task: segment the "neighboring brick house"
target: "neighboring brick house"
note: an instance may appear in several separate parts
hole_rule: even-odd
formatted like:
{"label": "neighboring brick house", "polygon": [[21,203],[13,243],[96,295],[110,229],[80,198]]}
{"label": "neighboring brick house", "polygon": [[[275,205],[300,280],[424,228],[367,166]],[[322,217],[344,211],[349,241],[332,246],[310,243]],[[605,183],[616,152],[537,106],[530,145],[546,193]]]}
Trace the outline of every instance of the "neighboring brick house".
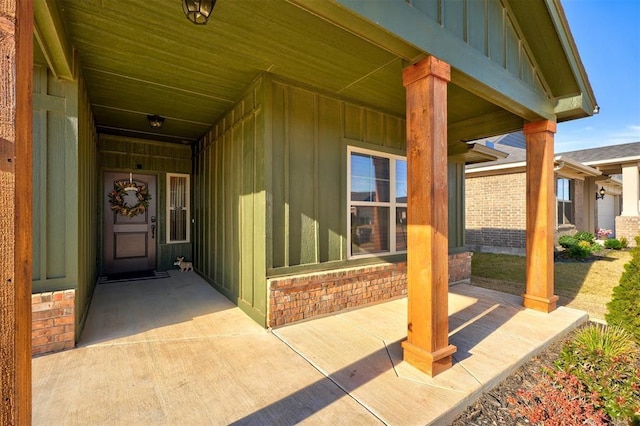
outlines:
{"label": "neighboring brick house", "polygon": [[[637,182],[634,191],[633,178],[638,176],[637,166],[640,155],[640,142],[557,154],[554,160],[555,188],[557,203],[555,236],[582,230],[595,233],[598,228],[611,230],[616,237],[626,236],[631,244],[634,236],[638,234],[638,195]],[[524,254],[526,243],[525,239],[526,219],[526,155],[524,134],[519,132],[482,140],[477,142],[506,153],[506,158],[485,163],[466,166],[466,209],[465,234],[467,247],[472,250],[505,253]],[[620,177],[624,165],[628,175],[626,180],[628,187],[624,192],[628,200],[628,215],[623,208],[623,183]],[[604,189],[604,198],[595,198],[600,189]]]}

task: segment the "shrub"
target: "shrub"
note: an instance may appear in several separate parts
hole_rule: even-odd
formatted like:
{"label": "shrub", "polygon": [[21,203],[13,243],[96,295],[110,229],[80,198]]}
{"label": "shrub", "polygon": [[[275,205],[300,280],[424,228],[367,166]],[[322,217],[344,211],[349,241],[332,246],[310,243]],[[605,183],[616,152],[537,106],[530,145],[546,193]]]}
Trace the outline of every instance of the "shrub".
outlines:
{"label": "shrub", "polygon": [[519,420],[518,417],[527,419],[530,424],[542,424],[550,426],[567,426],[588,424],[593,425],[604,425],[609,424],[602,410],[597,408],[599,403],[597,395],[588,392],[576,376],[560,371],[553,373],[542,374],[531,390],[519,390],[516,397],[509,397],[506,402],[515,407],[510,411],[515,420]]}
{"label": "shrub", "polygon": [[624,265],[624,271],[617,286],[613,290],[612,300],[607,305],[608,312],[605,317],[609,324],[620,326],[635,336],[636,342],[640,343],[640,236],[636,238],[637,246],[631,252],[632,257],[628,263]]}
{"label": "shrub", "polygon": [[606,239],[604,243],[604,247],[610,249],[614,249],[618,250],[622,248],[622,245],[620,241],[614,238],[609,238],[611,239]]}
{"label": "shrub", "polygon": [[621,237],[619,240],[621,244],[621,247],[626,249],[627,247],[628,249],[628,241],[626,237]]}
{"label": "shrub", "polygon": [[588,242],[591,246],[595,241],[595,239],[594,235],[586,231],[580,231],[575,234],[573,237],[579,241],[583,241]]}
{"label": "shrub", "polygon": [[559,244],[563,247],[568,249],[569,248],[578,244],[578,240],[571,236],[567,235],[564,235],[559,238]]}
{"label": "shrub", "polygon": [[640,352],[631,334],[621,327],[592,325],[586,327],[577,333],[573,340],[565,343],[556,362],[556,367],[567,374],[575,375],[585,387],[588,392],[597,397],[593,407],[597,410],[602,409],[611,419],[625,419],[634,424],[640,421]]}
{"label": "shrub", "polygon": [[583,259],[588,258],[592,251],[592,246],[588,241],[581,240],[576,243],[578,244],[569,247],[568,250],[571,257],[578,259]]}

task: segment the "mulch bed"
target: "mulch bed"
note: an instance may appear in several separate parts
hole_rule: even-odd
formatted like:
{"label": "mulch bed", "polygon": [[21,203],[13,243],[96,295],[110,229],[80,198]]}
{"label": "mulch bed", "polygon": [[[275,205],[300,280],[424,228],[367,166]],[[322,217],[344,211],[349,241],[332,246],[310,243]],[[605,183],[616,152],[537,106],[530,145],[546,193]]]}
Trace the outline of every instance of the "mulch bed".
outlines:
{"label": "mulch bed", "polygon": [[507,402],[508,397],[515,396],[519,389],[532,389],[536,382],[536,378],[543,368],[552,368],[555,361],[565,341],[570,340],[576,331],[573,331],[566,336],[553,342],[540,354],[527,362],[492,390],[484,394],[454,421],[451,426],[501,425],[527,425],[531,423],[523,419],[513,419],[511,408]]}

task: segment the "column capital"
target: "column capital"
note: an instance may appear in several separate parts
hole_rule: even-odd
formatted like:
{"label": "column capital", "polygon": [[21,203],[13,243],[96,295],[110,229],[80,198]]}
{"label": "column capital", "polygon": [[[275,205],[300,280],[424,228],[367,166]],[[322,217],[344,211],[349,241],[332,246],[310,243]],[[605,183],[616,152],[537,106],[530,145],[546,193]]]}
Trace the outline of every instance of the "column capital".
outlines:
{"label": "column capital", "polygon": [[537,133],[546,132],[556,133],[557,123],[553,121],[549,120],[545,120],[541,121],[533,122],[525,124],[523,128],[523,132],[525,135],[529,134],[533,134]]}
{"label": "column capital", "polygon": [[450,73],[450,65],[447,63],[433,56],[429,56],[417,63],[409,66],[403,69],[403,84],[405,87],[417,81],[430,76],[436,77],[447,82],[451,80]]}

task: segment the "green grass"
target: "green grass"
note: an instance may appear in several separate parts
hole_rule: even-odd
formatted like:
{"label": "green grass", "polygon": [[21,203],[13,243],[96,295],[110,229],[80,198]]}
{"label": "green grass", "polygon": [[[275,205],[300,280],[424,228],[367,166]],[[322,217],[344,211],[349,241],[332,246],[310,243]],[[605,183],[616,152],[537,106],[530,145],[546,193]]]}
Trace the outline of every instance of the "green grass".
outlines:
{"label": "green grass", "polygon": [[[555,289],[555,294],[559,296],[559,304],[586,311],[592,319],[604,319],[606,311],[606,305],[611,299],[613,288],[617,285],[624,270],[624,266],[631,258],[629,251],[607,250],[598,253],[598,258],[591,262],[556,262],[554,267]],[[525,257],[510,255],[483,253],[474,253],[472,260],[472,284],[479,286],[512,294],[521,295],[525,290]]]}

